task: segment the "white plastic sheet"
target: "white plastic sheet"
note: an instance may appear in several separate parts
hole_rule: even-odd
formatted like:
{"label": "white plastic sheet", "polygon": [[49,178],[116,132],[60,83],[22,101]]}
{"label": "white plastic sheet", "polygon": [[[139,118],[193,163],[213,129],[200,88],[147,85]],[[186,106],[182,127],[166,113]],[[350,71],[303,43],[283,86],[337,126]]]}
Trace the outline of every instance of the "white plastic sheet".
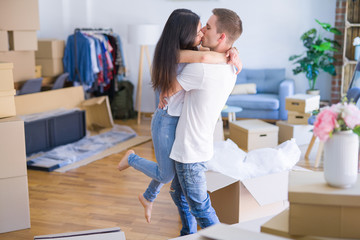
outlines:
{"label": "white plastic sheet", "polygon": [[301,152],[294,139],[289,140],[279,145],[275,148],[262,148],[253,150],[247,153],[240,149],[230,138],[225,141],[217,142],[214,143],[214,156],[208,163],[208,170],[219,172],[239,180],[243,180],[283,171],[290,170],[300,159]]}

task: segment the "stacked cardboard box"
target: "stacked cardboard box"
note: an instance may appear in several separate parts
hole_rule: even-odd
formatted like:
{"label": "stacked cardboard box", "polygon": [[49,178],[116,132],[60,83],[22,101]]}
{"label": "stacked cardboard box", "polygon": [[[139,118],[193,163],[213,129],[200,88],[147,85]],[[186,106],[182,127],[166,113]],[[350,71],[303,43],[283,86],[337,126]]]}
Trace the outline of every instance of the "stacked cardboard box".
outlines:
{"label": "stacked cardboard box", "polygon": [[2,0],[0,3],[0,61],[12,62],[14,66],[14,82],[20,82],[35,78],[35,52],[37,49],[37,41],[36,30],[40,29],[39,19],[38,0],[29,0],[25,1],[21,0]]}
{"label": "stacked cardboard box", "polygon": [[278,134],[279,128],[271,124],[258,119],[251,119],[249,120],[242,120],[230,122],[229,128],[230,132],[230,139],[234,141],[242,150],[246,151],[250,151],[255,149],[262,148],[270,147],[270,148],[278,146]]}
{"label": "stacked cardboard box", "polygon": [[16,115],[14,98],[15,92],[13,78],[13,63],[0,62],[0,118],[14,116]]}
{"label": "stacked cardboard box", "polygon": [[286,98],[286,103],[285,107],[288,112],[288,121],[277,121],[276,124],[279,128],[279,143],[295,138],[297,144],[300,145],[308,144],[312,136],[312,132],[313,126],[308,124],[308,120],[311,116],[313,111],[319,109],[320,101],[320,96],[318,95],[297,94]]}
{"label": "stacked cardboard box", "polygon": [[35,55],[36,57],[36,65],[40,65],[42,68],[42,75],[45,77],[53,77],[63,73],[63,64],[62,59],[64,55],[65,42],[63,40],[49,39],[42,39],[38,41],[38,50]]}
{"label": "stacked cardboard box", "polygon": [[334,188],[327,185],[322,172],[291,172],[289,179],[289,188],[288,197],[290,204],[290,209],[275,217],[261,227],[261,231],[272,234],[297,239],[301,236],[311,236],[337,238],[343,238],[360,239],[360,229],[357,227],[360,220],[360,178],[354,187],[347,189]]}

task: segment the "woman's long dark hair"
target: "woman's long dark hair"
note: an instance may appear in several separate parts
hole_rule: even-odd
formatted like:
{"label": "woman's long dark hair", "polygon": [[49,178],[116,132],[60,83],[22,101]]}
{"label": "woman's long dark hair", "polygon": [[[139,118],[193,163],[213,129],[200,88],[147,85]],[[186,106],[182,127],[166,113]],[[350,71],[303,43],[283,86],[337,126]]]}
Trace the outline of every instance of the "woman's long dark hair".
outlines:
{"label": "woman's long dark hair", "polygon": [[172,82],[176,79],[177,65],[180,55],[180,50],[185,49],[197,50],[194,46],[195,42],[194,42],[197,35],[197,29],[200,19],[198,15],[187,9],[177,9],[172,12],[165,25],[155,50],[152,69],[152,85],[154,89],[163,92],[168,92],[172,87]]}

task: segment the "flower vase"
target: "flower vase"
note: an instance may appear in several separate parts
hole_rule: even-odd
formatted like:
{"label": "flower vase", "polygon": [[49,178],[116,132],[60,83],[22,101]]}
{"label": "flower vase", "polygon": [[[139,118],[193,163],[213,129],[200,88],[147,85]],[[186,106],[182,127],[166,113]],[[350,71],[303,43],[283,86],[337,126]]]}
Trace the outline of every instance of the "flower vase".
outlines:
{"label": "flower vase", "polygon": [[357,62],[359,60],[360,56],[360,45],[356,45],[358,46],[355,46],[354,58]]}
{"label": "flower vase", "polygon": [[355,184],[357,180],[358,172],[358,162],[359,140],[358,136],[350,130],[346,131],[334,132],[331,138],[326,141],[324,147],[324,176],[327,183],[331,186],[341,188],[348,188]]}

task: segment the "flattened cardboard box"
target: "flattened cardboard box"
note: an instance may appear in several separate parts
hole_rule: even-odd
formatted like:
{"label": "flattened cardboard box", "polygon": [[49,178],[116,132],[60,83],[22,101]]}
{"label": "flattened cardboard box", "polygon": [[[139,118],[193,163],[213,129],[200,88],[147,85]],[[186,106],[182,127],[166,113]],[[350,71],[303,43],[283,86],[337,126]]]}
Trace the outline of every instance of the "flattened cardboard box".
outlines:
{"label": "flattened cardboard box", "polygon": [[242,181],[238,180],[217,172],[208,171],[206,174],[208,191],[211,199],[212,204],[219,218],[222,223],[232,224],[278,213],[287,207],[287,194],[288,172],[282,172],[259,177]]}
{"label": "flattened cardboard box", "polygon": [[320,103],[320,95],[299,94],[296,94],[285,98],[285,109],[289,111],[293,111],[303,113],[307,113],[319,109]]}
{"label": "flattened cardboard box", "polygon": [[1,155],[0,162],[0,180],[5,178],[23,176],[27,174],[26,163],[25,145],[24,122],[20,119],[16,117],[6,118],[0,119],[0,151]]}
{"label": "flattened cardboard box", "polygon": [[249,120],[242,120],[230,122],[229,127],[230,133],[230,137],[239,147],[245,151],[249,151],[260,148],[271,147],[276,147],[278,143],[278,127],[260,120],[256,119]]}
{"label": "flattened cardboard box", "polygon": [[285,121],[277,121],[276,124],[279,128],[279,143],[282,143],[293,138],[295,138],[297,144],[300,145],[309,144],[313,134],[312,132],[313,126],[311,125],[299,125],[291,124]]}
{"label": "flattened cardboard box", "polygon": [[0,213],[0,233],[8,232],[28,228],[30,228],[29,196],[28,189],[27,177],[25,174],[24,176],[5,178],[0,179]]}
{"label": "flattened cardboard box", "polygon": [[209,227],[198,232],[194,234],[189,235],[171,239],[174,240],[208,240],[212,239],[223,240],[237,240],[241,239],[252,240],[282,240],[288,238],[284,238],[271,235],[257,232],[250,231],[233,226],[220,223]]}
{"label": "flattened cardboard box", "polygon": [[330,237],[360,238],[360,230],[359,226],[360,218],[360,176],[354,187],[347,189],[334,188],[327,185],[322,172],[291,172],[289,180],[289,195],[290,207],[289,230],[290,234],[295,235],[308,235]]}
{"label": "flattened cardboard box", "polygon": [[84,231],[77,232],[73,232],[57,234],[48,235],[34,236],[34,240],[48,240],[52,239],[63,240],[126,240],[124,232],[119,228],[117,227],[113,227],[115,228],[100,229]]}

